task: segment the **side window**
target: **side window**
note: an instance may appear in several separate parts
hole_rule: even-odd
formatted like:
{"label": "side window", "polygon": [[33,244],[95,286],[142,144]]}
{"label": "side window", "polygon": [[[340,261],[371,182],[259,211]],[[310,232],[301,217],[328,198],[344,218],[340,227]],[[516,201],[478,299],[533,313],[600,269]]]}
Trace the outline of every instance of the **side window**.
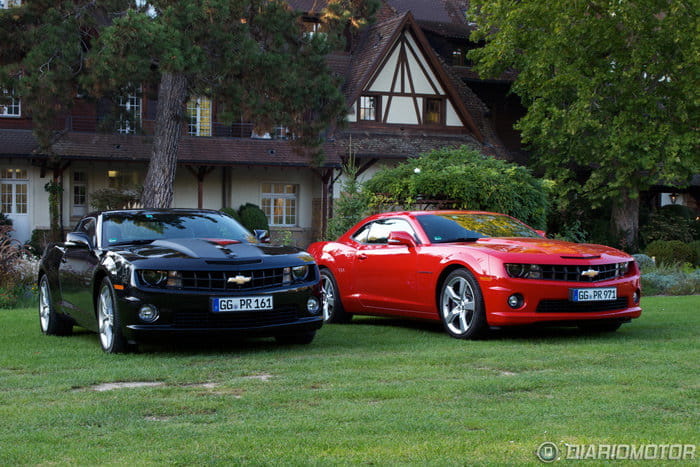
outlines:
{"label": "side window", "polygon": [[402,219],[382,219],[363,226],[353,237],[354,240],[361,243],[376,244],[386,244],[388,241],[389,233],[397,231],[406,232],[416,238],[414,231],[408,222]]}
{"label": "side window", "polygon": [[96,247],[96,223],[94,218],[89,218],[81,221],[76,230],[76,231],[81,232],[86,234],[90,240],[92,245]]}

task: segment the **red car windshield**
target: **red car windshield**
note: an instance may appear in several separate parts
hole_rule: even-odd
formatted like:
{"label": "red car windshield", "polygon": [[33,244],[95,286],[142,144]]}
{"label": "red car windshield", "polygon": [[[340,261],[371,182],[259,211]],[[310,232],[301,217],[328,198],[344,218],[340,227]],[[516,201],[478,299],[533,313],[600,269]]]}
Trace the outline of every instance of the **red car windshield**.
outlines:
{"label": "red car windshield", "polygon": [[513,218],[503,215],[483,213],[466,214],[428,214],[416,216],[418,221],[432,243],[444,243],[474,241],[480,238],[489,237],[517,237],[540,238],[539,233]]}

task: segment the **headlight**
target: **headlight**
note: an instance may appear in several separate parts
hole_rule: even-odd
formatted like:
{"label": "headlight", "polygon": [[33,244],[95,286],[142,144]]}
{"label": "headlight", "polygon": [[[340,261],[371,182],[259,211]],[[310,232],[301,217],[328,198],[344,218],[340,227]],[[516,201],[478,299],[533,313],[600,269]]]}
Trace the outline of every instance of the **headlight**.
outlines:
{"label": "headlight", "polygon": [[300,266],[292,267],[292,276],[294,280],[300,281],[306,279],[306,278],[308,274],[309,268],[307,265],[302,265],[304,266]]}
{"label": "headlight", "polygon": [[157,286],[162,285],[167,279],[168,275],[168,271],[154,270],[140,270],[140,276],[143,282],[148,285],[153,286]]}
{"label": "headlight", "polygon": [[542,270],[541,266],[537,265],[529,264],[505,264],[506,271],[510,277],[518,278],[531,279],[542,279]]}
{"label": "headlight", "polygon": [[178,288],[182,287],[182,278],[180,272],[176,271],[152,270],[142,270],[138,272],[142,282],[149,286],[158,287],[167,287]]}
{"label": "headlight", "polygon": [[630,264],[629,262],[626,262],[622,263],[617,263],[616,266],[616,276],[618,277],[622,277],[626,275],[628,273]]}

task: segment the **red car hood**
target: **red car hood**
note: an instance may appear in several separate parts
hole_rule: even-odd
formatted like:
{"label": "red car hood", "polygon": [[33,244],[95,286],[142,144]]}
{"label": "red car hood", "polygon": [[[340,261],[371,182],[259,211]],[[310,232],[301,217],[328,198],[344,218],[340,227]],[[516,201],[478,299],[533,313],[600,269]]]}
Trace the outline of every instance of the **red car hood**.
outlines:
{"label": "red car hood", "polygon": [[538,255],[568,259],[591,259],[606,258],[610,260],[628,260],[632,257],[621,251],[607,246],[592,244],[581,244],[549,239],[527,238],[483,238],[470,245],[488,249],[501,254],[497,256],[506,256],[511,254]]}

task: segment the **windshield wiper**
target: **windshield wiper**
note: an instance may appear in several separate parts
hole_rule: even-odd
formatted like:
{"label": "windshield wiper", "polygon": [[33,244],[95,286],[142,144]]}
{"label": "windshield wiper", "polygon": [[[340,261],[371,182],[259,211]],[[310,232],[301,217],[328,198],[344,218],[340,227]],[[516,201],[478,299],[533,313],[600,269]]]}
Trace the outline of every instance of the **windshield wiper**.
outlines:
{"label": "windshield wiper", "polygon": [[139,239],[137,240],[127,240],[118,242],[110,243],[109,242],[109,246],[126,245],[138,245],[149,244],[156,240],[157,239]]}

